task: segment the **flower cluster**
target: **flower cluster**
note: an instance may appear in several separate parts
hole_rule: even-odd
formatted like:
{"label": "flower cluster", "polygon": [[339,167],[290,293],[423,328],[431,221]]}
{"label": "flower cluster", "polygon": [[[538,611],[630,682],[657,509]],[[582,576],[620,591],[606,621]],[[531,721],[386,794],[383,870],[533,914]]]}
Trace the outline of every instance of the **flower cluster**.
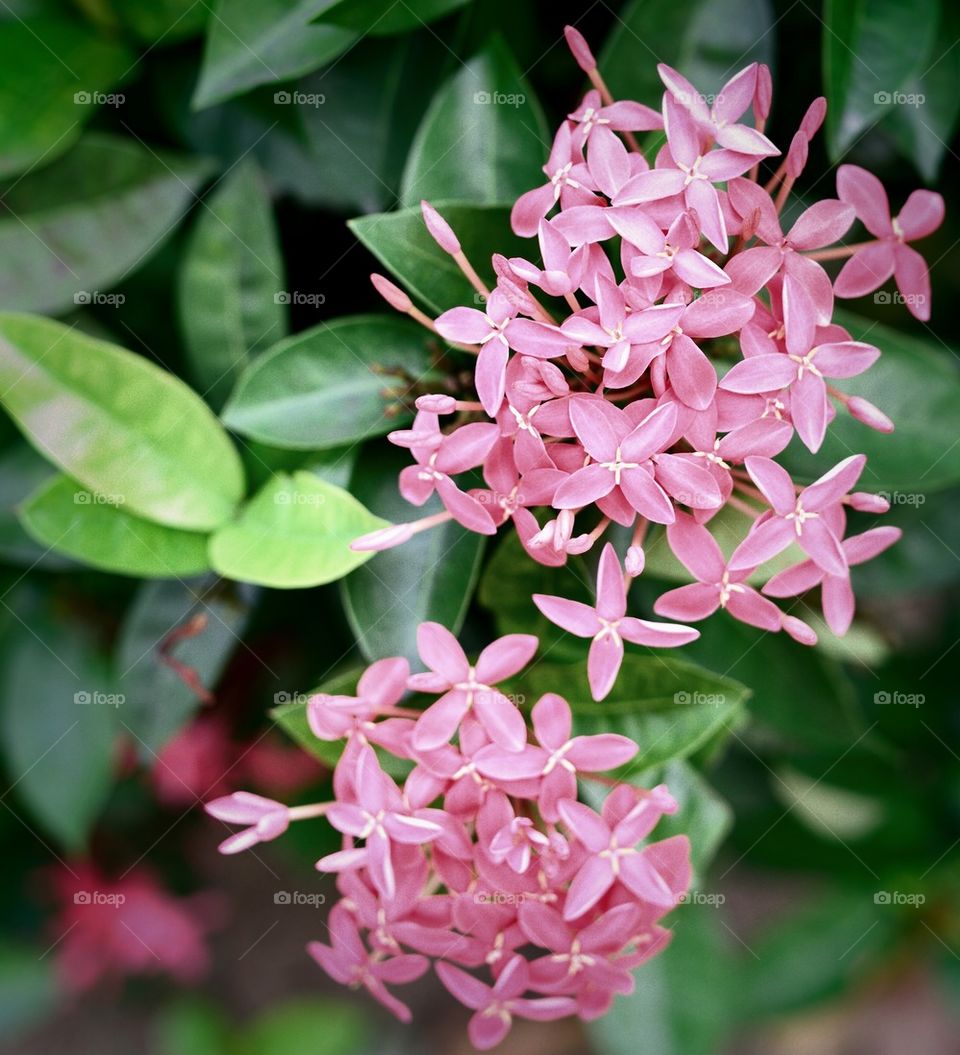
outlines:
{"label": "flower cluster", "polygon": [[[221,844],[222,853],[233,853],[281,835],[292,821],[323,815],[343,837],[342,849],[318,860],[317,869],[336,874],[341,898],[329,913],[330,942],[311,942],[308,952],[338,983],[363,987],[404,1022],[411,1012],[388,988],[419,979],[432,965],[450,993],[474,1012],[468,1030],[475,1047],[489,1049],[507,1034],[514,1016],[543,1020],[575,1015],[589,1020],[607,1012],[615,996],[633,991],[632,969],[664,948],[671,934],[657,922],[679,902],[690,884],[689,842],[684,835],[648,842],[660,818],[678,808],[665,785],[648,790],[598,775],[630,764],[639,748],[630,738],[614,734],[574,735],[571,708],[560,695],[546,693],[531,707],[529,731],[521,708],[496,685],[515,676],[531,659],[539,643],[532,635],[507,635],[487,646],[472,665],[452,634],[437,623],[421,624],[417,646],[427,671],[410,675],[408,661],[396,657],[375,662],[361,677],[354,696],[317,694],[306,705],[311,732],[324,741],[346,741],[333,775],[335,801],[292,807],[242,791],[210,802],[206,808],[216,819],[246,826]],[[608,792],[598,813],[578,799],[578,778]],[[401,705],[407,691],[437,697],[422,710]]]}
{"label": "flower cluster", "polygon": [[[465,256],[455,232],[427,202],[422,210],[429,233],[460,267],[484,302],[483,310],[461,305],[430,319],[400,289],[378,274],[373,282],[387,301],[475,360],[473,392],[449,391],[419,395],[414,425],[389,437],[414,457],[398,480],[403,497],[419,507],[436,492],[446,511],[358,538],[355,550],[387,549],[451,517],[470,530],[491,536],[511,520],[529,557],[554,567],[594,546],[613,523],[634,530],[622,582],[642,572],[648,527],[662,525],[670,548],[696,581],[658,599],[658,613],[696,621],[723,607],[734,618],[814,644],[814,630],[772,602],[821,584],[825,619],[836,633],[846,632],[854,609],[848,568],[896,542],[898,530],[880,527],[846,538],[847,509],[885,513],[885,499],[854,490],[866,459],[855,453],[804,489],[774,460],[794,441],[817,453],[837,412],[884,433],[894,426],[878,407],[830,383],[862,374],[881,354],[833,321],[835,297],[863,296],[894,275],[906,306],[919,318],[929,317],[929,280],[923,258],[907,244],[936,230],[944,211],[939,194],[915,191],[894,220],[879,180],[849,164],[837,172],[837,196],[810,204],[785,230],[781,218],[826,110],[823,98],[811,104],[784,156],[763,132],[771,104],[770,72],[754,63],[729,80],[710,107],[691,84],[667,65],[658,68],[665,87],[661,111],[612,98],[580,33],[568,28],[570,49],[594,86],[557,132],[545,169],[548,182],[520,196],[511,213],[516,234],[538,239],[532,258],[493,256],[496,286],[489,290]],[[626,619],[613,556],[605,554],[599,571],[607,592],[592,615],[558,599],[538,600],[547,616],[593,641],[591,686],[599,700],[612,686],[623,639],[658,645],[683,644],[696,631]],[[727,508],[740,512],[743,540],[727,559],[705,525]],[[803,559],[757,592],[747,584],[755,571],[795,543]],[[640,150],[634,132],[663,132],[652,165]],[[863,243],[841,244],[856,219],[875,237]],[[485,488],[463,484],[463,474],[481,467]],[[823,263],[846,260],[833,281]]]}

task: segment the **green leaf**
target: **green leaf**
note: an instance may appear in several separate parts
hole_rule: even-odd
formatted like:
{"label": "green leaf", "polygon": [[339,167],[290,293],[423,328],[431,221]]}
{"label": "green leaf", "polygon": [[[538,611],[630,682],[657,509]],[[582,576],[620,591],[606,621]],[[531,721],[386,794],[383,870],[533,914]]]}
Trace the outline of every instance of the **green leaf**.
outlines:
{"label": "green leaf", "polygon": [[58,475],[46,483],[21,506],[20,519],[23,526],[38,543],[101,570],[139,577],[168,578],[197,574],[208,569],[206,534],[167,527],[128,513],[112,497],[89,492],[69,477]]}
{"label": "green leaf", "polygon": [[601,704],[592,701],[586,679],[586,664],[568,665],[541,659],[515,682],[525,697],[525,703],[531,705],[545,692],[558,692],[568,700],[573,711],[575,732],[581,736],[613,731],[629,737],[640,745],[640,753],[617,773],[622,780],[672,760],[687,757],[707,742],[739,713],[750,693],[746,686],[661,652],[647,655],[627,654],[612,692]]}
{"label": "green leaf", "polygon": [[130,140],[91,134],[52,164],[0,188],[6,208],[0,218],[0,307],[55,314],[91,301],[139,266],[167,237],[195,197],[195,190],[208,170],[207,162],[157,153]]}
{"label": "green leaf", "polygon": [[330,4],[331,0],[262,0],[252,4],[244,0],[219,0],[210,20],[200,78],[194,97],[194,106],[201,108],[246,91],[257,85],[290,79],[308,72],[332,60],[348,48],[356,38],[356,33],[335,26],[311,25],[311,20]]}
{"label": "green leaf", "polygon": [[925,70],[938,21],[938,0],[922,0],[906,5],[899,0],[826,0],[824,7],[823,62],[825,94],[828,101],[826,128],[831,157],[837,161],[872,126],[884,118],[892,97],[904,90],[911,78]]}
{"label": "green leaf", "polygon": [[[452,521],[418,534],[401,546],[377,554],[340,583],[346,616],[366,659],[372,660],[401,654],[412,661],[417,659],[416,630],[421,621],[437,621],[457,635],[469,605],[478,576],[485,538],[469,531]],[[389,521],[401,522],[436,513],[443,508],[436,496],[416,510],[399,495],[397,480],[400,469],[409,462],[408,452],[370,447],[356,465],[351,492],[373,512]]]}
{"label": "green leaf", "polygon": [[866,453],[869,460],[857,486],[864,491],[899,491],[908,495],[930,493],[960,481],[960,460],[948,454],[956,438],[956,422],[960,417],[960,376],[942,348],[841,310],[837,312],[834,320],[849,330],[855,340],[867,341],[880,349],[883,355],[866,374],[852,379],[833,382],[840,390],[865,397],[880,407],[895,423],[897,431],[887,436],[861,425],[840,408],[835,421],[830,424],[821,450],[814,456],[795,440],[782,458],[786,467],[799,478],[811,480],[853,453]]}
{"label": "green leaf", "polygon": [[191,235],[180,270],[178,301],[180,320],[193,378],[202,394],[215,406],[222,406],[240,373],[256,355],[286,335],[284,266],[269,193],[254,163],[248,161],[236,167],[204,204]]}
{"label": "green leaf", "polygon": [[273,1008],[246,1026],[233,1048],[235,1055],[340,1055],[353,1055],[366,1049],[371,1039],[370,1020],[361,1010],[340,1002],[311,1000],[307,999],[287,1003]]}
{"label": "green leaf", "polygon": [[586,1027],[596,1055],[717,1055],[730,1028],[739,997],[739,970],[728,949],[715,906],[686,904],[663,921],[675,934],[666,949],[635,972],[636,990],[629,996],[616,998],[611,1011]]}
{"label": "green leaf", "polygon": [[230,1050],[230,1031],[226,1018],[214,1004],[196,997],[187,997],[163,1005],[154,1026],[157,1043],[154,1055],[227,1055]]}
{"label": "green leaf", "polygon": [[960,80],[960,48],[954,46],[960,35],[960,10],[951,3],[940,3],[940,23],[935,37],[943,46],[935,46],[921,70],[905,83],[902,96],[897,97],[884,124],[892,132],[904,158],[910,160],[928,183],[935,183],[960,115],[960,94],[955,89]]}
{"label": "green leaf", "polygon": [[418,205],[421,199],[465,201],[480,204],[512,203],[519,195],[543,182],[542,168],[550,140],[544,115],[509,48],[499,36],[494,36],[482,51],[474,56],[440,87],[421,124],[405,167],[401,200],[404,205]]}
{"label": "green leaf", "polygon": [[195,530],[212,529],[228,518],[243,493],[242,469],[236,450],[210,410],[183,382],[140,356],[49,319],[0,312],[0,388],[4,406],[36,449],[93,492],[118,497],[131,512],[173,527]]}
{"label": "green leaf", "polygon": [[[694,886],[702,889],[707,869],[733,824],[733,813],[727,802],[717,793],[700,772],[686,761],[674,760],[658,771],[655,780],[666,784],[678,804],[677,813],[663,817],[657,825],[655,838],[660,839],[686,833],[691,843],[691,858],[694,870]],[[655,782],[651,779],[648,786]]]}
{"label": "green leaf", "polygon": [[363,40],[333,65],[303,80],[300,93],[290,100],[303,99],[303,104],[289,107],[299,114],[311,156],[311,168],[316,187],[313,197],[332,209],[370,213],[392,206],[397,199],[404,163],[420,119],[430,100],[432,87],[446,52],[431,34],[414,34],[399,40]]}
{"label": "green leaf", "polygon": [[467,4],[471,0],[406,0],[401,5],[392,0],[335,0],[314,21],[353,30],[362,35],[389,36],[417,29],[441,18]]}
{"label": "green leaf", "polygon": [[231,430],[277,447],[297,449],[322,449],[355,442],[391,431],[407,418],[392,411],[400,397],[425,375],[430,365],[424,333],[419,326],[403,318],[383,315],[347,317],[321,324],[280,343],[246,369],[223,412],[222,419]]}
{"label": "green leaf", "polygon": [[[230,657],[241,642],[258,591],[230,584],[215,586],[203,579],[186,582],[145,582],[137,592],[121,626],[114,662],[118,677],[117,684],[127,699],[121,716],[124,728],[133,738],[139,753],[148,762],[174,736],[202,704],[195,693],[163,658],[165,654],[194,671],[206,691],[213,691]],[[194,629],[193,633],[176,634],[177,628]]]}
{"label": "green leaf", "polygon": [[348,493],[323,481],[309,472],[299,471],[292,475],[278,474],[259,491],[241,511],[236,520],[217,531],[211,539],[209,551],[212,565],[222,575],[239,581],[280,588],[308,587],[334,581],[369,559],[370,554],[353,552],[348,545],[357,536],[385,526],[386,522],[370,513]]}
{"label": "green leaf", "polygon": [[162,45],[167,46],[189,38],[202,32],[211,16],[210,8],[204,3],[199,3],[194,0],[124,0],[116,5],[117,15],[131,32],[143,42],[157,46]]}
{"label": "green leaf", "polygon": [[663,87],[656,70],[657,62],[664,62],[677,69],[705,94],[715,94],[732,75],[753,61],[772,63],[774,42],[772,9],[767,0],[634,0],[616,18],[613,30],[601,53],[599,66],[614,96],[620,99],[635,99],[659,110]]}
{"label": "green leaf", "polygon": [[[476,303],[475,292],[452,259],[440,249],[426,231],[419,208],[411,208],[396,212],[362,217],[349,221],[350,228],[361,242],[414,294],[430,309],[438,313],[459,305]],[[445,202],[433,202],[456,233],[468,258],[484,280],[492,284],[494,278],[490,261],[493,253],[498,252],[509,257],[529,252],[529,243],[514,236],[509,228],[509,209],[495,206],[474,206]]]}
{"label": "green leaf", "polygon": [[52,1013],[57,1001],[57,985],[50,962],[44,960],[39,950],[4,942],[0,947],[0,1027],[0,1034],[8,1044],[19,1033],[40,1022]]}
{"label": "green leaf", "polygon": [[56,569],[74,567],[73,562],[57,553],[37,544],[22,527],[16,511],[17,507],[55,474],[53,467],[24,442],[18,441],[0,455],[0,560],[30,568]]}
{"label": "green leaf", "polygon": [[80,135],[83,126],[104,103],[117,107],[123,104],[123,95],[108,92],[135,63],[135,57],[125,46],[97,35],[84,23],[61,17],[40,16],[0,21],[0,111],[4,116],[0,128],[0,176],[8,177],[40,163],[46,164],[68,149]]}
{"label": "green leaf", "polygon": [[23,591],[3,604],[17,615],[8,619],[0,662],[0,733],[11,785],[39,825],[74,852],[83,846],[109,793],[113,777],[113,749],[123,697],[110,685],[105,667],[88,637],[78,626],[56,619]]}

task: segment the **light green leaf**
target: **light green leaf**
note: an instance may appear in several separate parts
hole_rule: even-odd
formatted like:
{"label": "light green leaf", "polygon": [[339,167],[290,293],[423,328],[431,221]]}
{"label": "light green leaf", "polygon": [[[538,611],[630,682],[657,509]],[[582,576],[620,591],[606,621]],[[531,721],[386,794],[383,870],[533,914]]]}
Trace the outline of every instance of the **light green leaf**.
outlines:
{"label": "light green leaf", "polygon": [[825,92],[828,102],[826,122],[827,137],[832,159],[837,160],[872,126],[884,118],[893,98],[905,89],[910,80],[928,68],[927,58],[934,40],[938,18],[938,0],[921,0],[907,5],[897,0],[827,0],[824,5],[823,66]]}
{"label": "light green leaf", "polygon": [[255,165],[247,160],[232,171],[201,208],[181,266],[178,299],[180,319],[193,377],[201,393],[216,407],[222,406],[240,373],[256,355],[286,335],[286,297],[283,261],[269,193]]}
{"label": "light green leaf", "polygon": [[324,449],[387,433],[409,417],[395,412],[399,398],[427,373],[430,364],[424,333],[416,324],[402,318],[383,315],[347,317],[324,323],[280,343],[245,370],[221,417],[230,429],[273,446],[296,449]]}
{"label": "light green leaf", "polygon": [[230,1050],[230,1030],[226,1017],[216,1005],[198,997],[188,997],[163,1005],[154,1026],[157,1043],[155,1055],[227,1055]]}
{"label": "light green leaf", "polygon": [[960,376],[943,348],[844,311],[837,311],[834,320],[849,330],[855,340],[867,341],[880,349],[883,355],[866,374],[851,379],[832,382],[840,390],[862,396],[879,406],[895,423],[896,431],[886,436],[856,422],[841,409],[829,427],[821,450],[814,456],[795,439],[781,460],[797,478],[811,480],[853,453],[866,453],[869,460],[858,484],[858,489],[916,495],[936,491],[960,481],[960,460],[948,454],[956,438],[956,423],[960,418]]}
{"label": "light green leaf", "polygon": [[104,665],[89,637],[76,625],[54,617],[23,590],[10,598],[9,608],[17,613],[16,619],[8,613],[0,658],[0,731],[10,784],[38,824],[74,852],[82,847],[110,791],[113,777],[113,745],[119,726],[118,711],[122,709],[122,697],[110,683]]}
{"label": "light green leaf", "polygon": [[101,105],[123,106],[123,95],[109,91],[135,63],[135,57],[124,45],[96,35],[89,25],[68,18],[42,16],[0,21],[0,135],[0,177],[14,176],[33,165],[49,163],[75,143],[85,124]]}
{"label": "light green leaf", "polygon": [[[515,681],[530,706],[545,692],[558,692],[567,699],[573,709],[575,733],[585,735],[614,732],[630,737],[641,746],[640,753],[617,773],[623,779],[664,763],[689,756],[728,725],[741,710],[750,693],[744,685],[662,652],[647,655],[627,654],[612,692],[601,704],[592,700],[587,683],[585,663],[570,665],[541,660]],[[580,642],[585,652],[587,642]]]}
{"label": "light green leaf", "polygon": [[[349,222],[349,226],[363,244],[414,294],[429,308],[438,313],[459,305],[476,305],[475,292],[452,259],[440,249],[426,231],[419,208],[411,208],[396,212],[362,217]],[[468,258],[484,280],[491,284],[494,278],[490,261],[493,253],[498,252],[510,257],[529,252],[529,243],[514,236],[509,228],[509,209],[496,206],[474,206],[445,202],[433,202],[456,233]]]}
{"label": "light green leaf", "polygon": [[127,510],[169,526],[195,530],[212,529],[229,517],[243,493],[242,469],[236,450],[210,410],[183,382],[141,357],[112,344],[88,336],[52,320],[0,312],[0,400],[35,448],[90,490],[121,499]]}
{"label": "light green leaf", "polygon": [[665,782],[678,804],[677,813],[662,817],[656,828],[657,840],[685,833],[691,841],[691,858],[694,869],[694,886],[702,891],[708,867],[733,824],[733,813],[728,803],[717,793],[700,772],[686,761],[673,760],[656,773],[656,781]]}
{"label": "light green leaf", "polygon": [[233,1048],[235,1055],[339,1055],[354,1055],[366,1049],[371,1039],[369,1019],[361,1010],[341,1002],[301,1000],[286,1003],[272,1009],[247,1025]]}
{"label": "light green leaf", "polygon": [[679,70],[700,91],[707,95],[715,93],[737,72],[754,61],[771,64],[774,50],[773,17],[769,0],[633,0],[619,15],[601,53],[599,66],[614,96],[619,99],[633,99],[659,109],[663,86],[655,68],[662,61]]}
{"label": "light green leaf", "polygon": [[32,537],[43,546],[105,571],[146,578],[169,578],[196,574],[208,569],[206,534],[167,527],[131,514],[109,496],[91,493],[66,476],[58,475],[44,485],[20,507],[20,522]]}
{"label": "light green leaf", "polygon": [[24,530],[16,513],[17,507],[55,474],[55,469],[25,442],[18,441],[0,455],[0,560],[31,568],[40,567],[47,570],[73,567],[73,561],[36,543]]}
{"label": "light green leaf", "polygon": [[307,587],[334,581],[369,559],[370,554],[353,552],[348,545],[357,536],[385,526],[386,522],[370,513],[348,493],[323,481],[309,472],[299,471],[292,475],[278,474],[259,491],[241,511],[236,520],[217,531],[210,542],[210,558],[213,566],[221,575],[241,581],[279,588]]}
{"label": "light green leaf", "polygon": [[311,25],[311,20],[331,4],[331,0],[261,0],[253,5],[243,0],[219,0],[210,20],[200,78],[194,98],[194,106],[201,108],[241,93],[261,84],[278,82],[304,74],[330,61],[347,49],[356,38],[356,33],[335,26]]}
{"label": "light green leaf", "polygon": [[0,189],[6,207],[0,219],[0,307],[53,314],[73,309],[76,304],[91,303],[116,282],[140,266],[171,232],[194,198],[194,193],[208,170],[206,162],[156,153],[133,141],[92,133],[53,163]]}
{"label": "light green leaf", "polygon": [[356,31],[362,35],[389,36],[417,29],[441,18],[470,2],[470,0],[405,0],[401,5],[392,0],[335,0],[314,21],[322,23],[327,23]]}
{"label": "light green leaf", "polygon": [[[413,661],[417,658],[416,629],[422,621],[437,621],[457,635],[471,600],[484,548],[484,537],[469,531],[452,521],[418,534],[401,546],[377,554],[340,583],[346,615],[362,652],[369,661],[399,654]],[[443,510],[436,495],[425,506],[415,509],[400,496],[397,483],[399,470],[410,461],[407,452],[370,447],[357,464],[350,491],[374,513],[390,521],[402,522]]]}
{"label": "light green leaf", "polygon": [[[162,657],[165,652],[196,673],[201,685],[212,693],[230,657],[239,646],[257,596],[257,590],[232,584],[215,584],[211,579],[143,583],[137,592],[121,626],[115,657],[118,686],[126,700],[121,716],[125,732],[131,736],[139,753],[147,763],[202,705],[195,693]],[[180,634],[172,644],[169,638],[179,630],[193,631]]]}
{"label": "light green leaf", "polygon": [[512,203],[519,195],[543,182],[541,167],[546,159],[550,138],[544,115],[509,48],[499,36],[494,36],[483,50],[471,58],[449,81],[441,85],[419,128],[405,168],[401,200],[404,205],[418,205],[421,199],[466,201],[481,204]]}

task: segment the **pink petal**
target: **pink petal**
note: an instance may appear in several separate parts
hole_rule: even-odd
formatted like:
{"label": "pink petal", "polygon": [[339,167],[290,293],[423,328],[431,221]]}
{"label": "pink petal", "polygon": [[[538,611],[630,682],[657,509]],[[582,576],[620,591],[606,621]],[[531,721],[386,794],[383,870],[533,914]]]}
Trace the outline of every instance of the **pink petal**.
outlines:
{"label": "pink petal", "polygon": [[424,622],[418,626],[416,636],[419,655],[427,667],[445,677],[450,685],[469,678],[469,663],[459,643],[452,633],[440,624],[435,622]]}
{"label": "pink petal", "polygon": [[442,477],[436,484],[437,491],[444,505],[456,521],[469,530],[479,534],[492,535],[496,533],[496,526],[488,510],[473,497],[464,493],[447,477]]}
{"label": "pink petal", "polygon": [[783,254],[780,249],[761,246],[755,246],[736,255],[727,264],[725,270],[731,281],[734,288],[745,295],[752,296],[767,284],[779,270],[783,259]]}
{"label": "pink petal", "polygon": [[550,750],[555,750],[565,744],[570,737],[572,726],[572,713],[568,703],[564,698],[554,693],[545,693],[534,706],[532,712],[534,732],[539,743]]}
{"label": "pink petal", "polygon": [[492,684],[513,676],[529,663],[538,648],[539,642],[535,636],[523,634],[511,634],[503,637],[487,646],[480,654],[476,666],[477,679],[483,683]]}
{"label": "pink petal", "polygon": [[570,831],[593,853],[598,853],[609,846],[611,834],[607,825],[595,811],[575,800],[563,800],[557,806],[563,822]]}
{"label": "pink petal", "polygon": [[441,981],[454,998],[467,1007],[476,1010],[486,1007],[491,1002],[491,988],[461,969],[439,959],[435,965],[436,972]]}
{"label": "pink petal", "polygon": [[847,575],[847,563],[843,550],[835,536],[821,519],[810,519],[805,522],[798,541],[801,547],[824,571],[831,575]]}
{"label": "pink petal", "polygon": [[444,437],[435,463],[438,470],[444,473],[455,474],[466,471],[481,465],[499,439],[499,429],[493,423],[475,422],[458,427],[455,431]]}
{"label": "pink petal", "polygon": [[857,166],[851,165],[841,165],[838,169],[836,178],[838,194],[841,199],[854,207],[857,216],[875,237],[885,237],[893,233],[888,199],[881,181],[871,173]]}
{"label": "pink petal", "polygon": [[647,859],[645,853],[636,853],[620,858],[620,881],[640,899],[654,905],[673,906],[677,899],[666,881],[662,878],[652,862]]}
{"label": "pink petal", "polygon": [[676,516],[673,505],[666,493],[649,472],[643,468],[622,470],[620,488],[632,508],[645,517],[655,523],[668,524],[673,522]]}
{"label": "pink petal", "polygon": [[698,621],[712,615],[719,606],[719,594],[716,587],[702,583],[693,583],[669,591],[658,598],[654,605],[654,611],[659,615],[671,618]]}
{"label": "pink petal", "polygon": [[622,640],[618,637],[609,634],[594,638],[589,650],[587,667],[588,679],[593,699],[599,702],[608,695],[614,684],[622,662],[624,651]]}
{"label": "pink petal", "polygon": [[569,921],[577,918],[593,908],[614,883],[615,879],[610,865],[606,860],[596,857],[590,857],[580,868],[569,887],[563,913],[564,919]]}
{"label": "pink petal", "polygon": [[735,550],[728,564],[728,568],[732,571],[751,569],[758,567],[787,548],[796,537],[791,523],[778,517],[774,517],[752,529],[746,538]]}
{"label": "pink petal", "polygon": [[522,237],[534,237],[537,233],[539,222],[551,209],[555,201],[553,185],[549,183],[524,193],[515,202],[511,211],[511,226],[515,233]]}
{"label": "pink petal", "polygon": [[806,370],[791,387],[790,411],[794,426],[803,443],[813,452],[818,451],[824,439],[827,423],[828,401],[825,383],[822,378]]}
{"label": "pink petal", "polygon": [[512,1023],[509,1013],[503,1014],[487,1014],[483,1011],[478,1010],[470,1019],[468,1023],[468,1036],[473,1047],[480,1051],[490,1050],[500,1044],[510,1031]]}
{"label": "pink petal", "polygon": [[677,516],[676,521],[667,528],[667,540],[670,548],[683,565],[700,581],[706,583],[719,583],[725,569],[725,562],[719,546],[709,531],[691,517],[682,514]]}
{"label": "pink petal", "polygon": [[631,760],[639,751],[639,746],[629,737],[616,734],[597,734],[589,736],[579,736],[574,739],[566,756],[581,772],[598,773],[615,769]]}
{"label": "pink petal", "polygon": [[912,315],[922,321],[926,321],[930,318],[931,302],[929,272],[924,258],[916,251],[905,245],[898,245],[894,252],[895,268],[895,277],[898,288],[904,298],[906,306]]}
{"label": "pink petal", "polygon": [[624,639],[636,644],[654,647],[679,647],[697,639],[700,635],[696,629],[678,624],[664,623],[629,617],[620,622],[619,630]]}
{"label": "pink petal", "polygon": [[741,622],[773,632],[780,630],[781,614],[777,606],[749,587],[743,586],[741,590],[732,592],[729,597],[726,606],[727,611]]}
{"label": "pink petal", "polygon": [[796,507],[796,494],[791,477],[779,464],[767,458],[750,457],[745,460],[745,467],[750,476],[777,514],[784,516]]}
{"label": "pink petal", "polygon": [[838,636],[843,636],[849,628],[855,612],[855,598],[849,577],[828,575],[823,579],[822,592],[822,606],[825,618],[831,630]]}
{"label": "pink petal", "polygon": [[714,366],[694,342],[685,333],[675,336],[667,354],[667,369],[670,381],[677,395],[684,404],[696,410],[703,410],[710,406],[717,387],[717,375]]}
{"label": "pink petal", "polygon": [[677,428],[678,410],[674,403],[665,403],[648,414],[620,443],[623,461],[643,462],[664,450],[673,438]]}
{"label": "pink petal", "polygon": [[800,250],[809,250],[818,249],[840,241],[852,225],[855,218],[855,210],[851,204],[835,199],[826,199],[815,203],[803,212],[791,229],[787,237],[793,247]]}
{"label": "pink petal", "polygon": [[492,740],[509,751],[520,752],[527,742],[527,731],[523,717],[515,704],[500,692],[483,690],[475,693],[474,708],[476,716]]}
{"label": "pink petal", "polygon": [[612,622],[622,618],[626,611],[626,594],[624,586],[623,573],[619,560],[612,544],[607,543],[602,552],[598,566],[597,585],[597,613],[601,618]]}
{"label": "pink petal", "polygon": [[593,637],[601,628],[594,609],[583,603],[549,595],[533,594],[532,601],[546,618],[568,632],[581,637]]}
{"label": "pink petal", "polygon": [[692,302],[683,314],[682,325],[684,332],[695,338],[711,338],[723,336],[737,331],[750,321],[756,309],[754,301],[749,297],[733,289],[722,288],[710,290]]}
{"label": "pink petal", "polygon": [[623,185],[613,203],[616,206],[640,204],[674,196],[683,190],[685,179],[684,173],[676,169],[654,169],[635,175]]}
{"label": "pink petal", "polygon": [[745,394],[758,394],[777,391],[791,384],[797,376],[797,364],[786,355],[781,353],[754,355],[734,365],[720,381],[719,386],[722,390]]}
{"label": "pink petal", "polygon": [[592,458],[599,462],[613,460],[618,444],[618,439],[607,413],[601,408],[597,399],[572,399],[569,408],[571,424],[578,439]]}
{"label": "pink petal", "polygon": [[942,224],[945,211],[944,200],[940,194],[926,190],[918,190],[911,193],[897,217],[899,226],[907,241],[914,241],[927,236],[937,229]]}
{"label": "pink petal", "polygon": [[599,464],[591,464],[575,472],[560,485],[554,497],[553,506],[557,509],[577,509],[590,504],[610,493],[615,485],[613,473]]}
{"label": "pink petal", "polygon": [[475,309],[464,307],[456,307],[445,312],[435,320],[437,331],[447,340],[462,343],[478,343],[488,336],[491,330],[490,320],[485,313]]}
{"label": "pink petal", "polygon": [[700,218],[704,236],[722,253],[726,254],[728,250],[726,227],[718,195],[712,183],[701,180],[695,180],[686,189],[685,198],[688,208],[695,210]]}
{"label": "pink petal", "polygon": [[468,711],[469,702],[466,693],[459,689],[446,694],[433,704],[417,719],[412,739],[413,747],[420,751],[429,751],[447,744],[453,737],[461,721]]}
{"label": "pink petal", "polygon": [[844,265],[834,283],[834,290],[838,297],[853,298],[868,294],[883,284],[892,275],[894,268],[894,251],[890,242],[882,242],[867,246],[857,251]]}
{"label": "pink petal", "polygon": [[488,342],[482,347],[477,359],[474,377],[474,382],[478,397],[489,417],[495,417],[503,402],[505,387],[506,366],[509,355],[508,349],[501,340],[495,339]]}
{"label": "pink petal", "polygon": [[712,261],[693,249],[683,248],[676,253],[673,260],[673,268],[678,277],[692,287],[706,289],[724,285],[731,283],[732,279],[725,271]]}
{"label": "pink petal", "polygon": [[803,491],[801,497],[805,509],[812,511],[820,511],[837,502],[853,487],[861,475],[866,464],[866,455],[859,454],[850,456],[839,463]]}

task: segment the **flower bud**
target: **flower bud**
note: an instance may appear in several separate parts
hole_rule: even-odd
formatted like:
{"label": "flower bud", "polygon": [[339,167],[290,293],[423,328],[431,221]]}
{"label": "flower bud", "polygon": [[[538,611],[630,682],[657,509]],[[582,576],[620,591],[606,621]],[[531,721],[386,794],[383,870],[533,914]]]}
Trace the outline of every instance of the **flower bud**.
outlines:
{"label": "flower bud", "polygon": [[430,234],[443,251],[453,256],[461,253],[461,245],[449,224],[441,216],[427,201],[422,201],[421,206],[423,218]]}
{"label": "flower bud", "polygon": [[564,29],[564,35],[568,46],[575,60],[583,72],[588,74],[595,70],[597,65],[596,60],[584,36],[574,27],[567,25]]}
{"label": "flower bud", "polygon": [[417,410],[439,414],[450,414],[455,412],[456,408],[456,400],[452,396],[444,394],[428,394],[417,397],[415,403]]}
{"label": "flower bud", "polygon": [[894,431],[894,423],[873,404],[864,398],[857,396],[853,396],[846,403],[847,408],[852,417],[861,423],[882,433],[889,433]]}
{"label": "flower bud", "polygon": [[405,523],[392,525],[359,537],[351,542],[350,549],[356,552],[382,551],[404,543],[410,539],[414,533],[412,523]]}
{"label": "flower bud", "polygon": [[800,125],[800,129],[806,136],[808,140],[812,138],[820,128],[824,120],[827,109],[827,102],[825,98],[821,96],[816,99],[810,104]]}
{"label": "flower bud", "polygon": [[645,555],[642,547],[635,545],[631,545],[628,549],[625,560],[625,572],[632,577],[636,577],[642,574],[645,566]]}
{"label": "flower bud", "polygon": [[781,628],[794,640],[802,644],[812,646],[816,644],[817,640],[817,636],[814,630],[801,620],[793,616],[784,614],[781,618]]}
{"label": "flower bud", "polygon": [[405,313],[411,309],[412,303],[408,295],[391,281],[379,274],[373,272],[370,277],[372,284],[385,301],[398,311]]}
{"label": "flower bud", "polygon": [[886,514],[890,508],[890,501],[882,495],[863,492],[856,492],[848,495],[848,504],[857,511],[878,514]]}
{"label": "flower bud", "polygon": [[771,71],[767,65],[760,63],[758,67],[756,84],[753,103],[754,114],[758,122],[766,122],[769,115],[772,103],[772,82]]}

